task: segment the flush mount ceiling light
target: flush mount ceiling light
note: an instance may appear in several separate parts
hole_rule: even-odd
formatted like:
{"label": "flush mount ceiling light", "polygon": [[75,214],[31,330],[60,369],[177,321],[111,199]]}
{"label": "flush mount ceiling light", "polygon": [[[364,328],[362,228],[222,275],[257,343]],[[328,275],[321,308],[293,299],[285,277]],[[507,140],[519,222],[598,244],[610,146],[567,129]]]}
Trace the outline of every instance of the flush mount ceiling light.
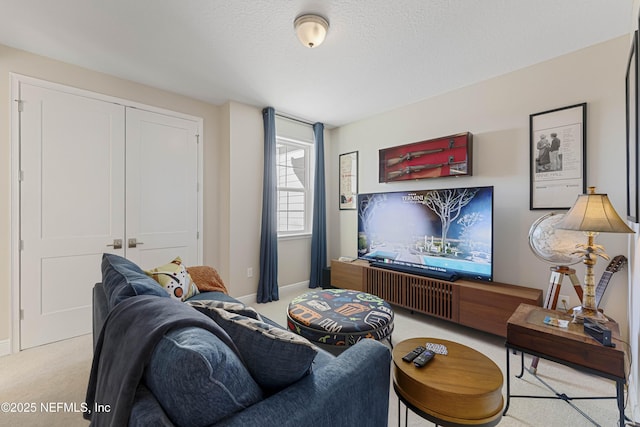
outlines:
{"label": "flush mount ceiling light", "polygon": [[309,14],[305,14],[297,17],[294,21],[294,27],[297,35],[302,44],[307,47],[312,48],[319,46],[324,40],[328,30],[329,24],[327,20],[319,15]]}

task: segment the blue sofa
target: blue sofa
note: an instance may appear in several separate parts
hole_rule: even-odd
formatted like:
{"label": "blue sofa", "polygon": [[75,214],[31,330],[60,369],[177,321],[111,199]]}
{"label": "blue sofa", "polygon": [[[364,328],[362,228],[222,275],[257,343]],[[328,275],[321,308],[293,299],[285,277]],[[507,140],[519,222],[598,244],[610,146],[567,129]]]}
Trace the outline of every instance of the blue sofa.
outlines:
{"label": "blue sofa", "polygon": [[[128,417],[129,426],[279,426],[388,426],[388,416],[391,351],[384,345],[374,340],[363,340],[336,356],[307,343],[297,342],[303,338],[286,336],[291,333],[268,319],[253,315],[250,308],[222,292],[202,292],[183,302],[176,302],[135,264],[114,255],[104,254],[102,266],[103,280],[93,287],[93,324],[95,353],[88,395],[94,378],[110,378],[112,366],[135,346],[135,339],[128,338],[114,350],[109,342],[109,325],[115,328],[115,318],[125,312],[132,316],[116,327],[125,330],[115,335],[144,336],[149,324],[128,319],[158,319],[160,308],[168,307],[179,311],[181,318],[194,316],[197,322],[204,322],[205,326],[167,326],[144,364],[144,372],[137,385]],[[113,420],[106,422],[93,413],[92,426],[113,424]],[[258,331],[244,332],[244,323],[260,326]],[[262,339],[263,328],[279,339]],[[99,395],[92,396],[96,404],[106,404]],[[309,366],[298,366],[302,360],[309,360]],[[229,312],[229,307],[240,310]]]}

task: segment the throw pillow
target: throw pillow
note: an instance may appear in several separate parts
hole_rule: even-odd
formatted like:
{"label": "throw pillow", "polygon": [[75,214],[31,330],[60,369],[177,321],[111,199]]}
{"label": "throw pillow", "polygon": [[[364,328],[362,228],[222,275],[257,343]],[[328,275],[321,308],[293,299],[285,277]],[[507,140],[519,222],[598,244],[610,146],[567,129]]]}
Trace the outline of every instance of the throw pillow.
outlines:
{"label": "throw pillow", "polygon": [[109,311],[118,303],[127,298],[138,295],[155,295],[161,297],[168,297],[167,293],[158,284],[158,283],[145,274],[143,270],[134,263],[127,259],[114,254],[105,253],[103,254],[101,267],[103,288],[107,297]]}
{"label": "throw pillow", "polygon": [[218,273],[217,270],[209,266],[194,266],[190,267],[187,267],[187,271],[200,292],[217,291],[228,294],[227,288]]}
{"label": "throw pillow", "polygon": [[312,344],[307,340],[289,331],[268,324],[258,319],[249,317],[220,308],[218,301],[202,301],[188,301],[192,306],[210,317],[227,332],[236,345],[246,366],[253,378],[262,388],[271,393],[276,392],[299,380],[310,373],[313,361],[318,351],[317,347]]}
{"label": "throw pillow", "polygon": [[144,272],[159,283],[168,293],[173,298],[183,301],[199,293],[198,289],[182,262],[181,257],[176,257],[174,260],[167,264]]}
{"label": "throw pillow", "polygon": [[173,330],[166,334],[156,347],[144,374],[144,379],[147,386],[153,393],[169,417],[175,425],[208,426],[263,399],[263,393],[235,353],[211,332],[195,327],[187,327]]}

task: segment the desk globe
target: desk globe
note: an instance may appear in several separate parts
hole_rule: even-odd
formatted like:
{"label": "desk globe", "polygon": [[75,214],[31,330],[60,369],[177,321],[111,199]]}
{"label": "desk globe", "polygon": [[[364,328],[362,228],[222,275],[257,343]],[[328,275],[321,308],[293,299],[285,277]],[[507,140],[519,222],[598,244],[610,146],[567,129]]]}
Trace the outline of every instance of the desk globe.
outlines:
{"label": "desk globe", "polygon": [[582,237],[582,233],[574,231],[560,229],[556,229],[555,225],[562,220],[565,214],[556,212],[552,212],[541,217],[533,223],[529,231],[529,245],[535,255],[540,259],[548,263],[558,266],[567,266],[579,263],[583,258],[581,254],[572,253],[576,250],[576,245]]}

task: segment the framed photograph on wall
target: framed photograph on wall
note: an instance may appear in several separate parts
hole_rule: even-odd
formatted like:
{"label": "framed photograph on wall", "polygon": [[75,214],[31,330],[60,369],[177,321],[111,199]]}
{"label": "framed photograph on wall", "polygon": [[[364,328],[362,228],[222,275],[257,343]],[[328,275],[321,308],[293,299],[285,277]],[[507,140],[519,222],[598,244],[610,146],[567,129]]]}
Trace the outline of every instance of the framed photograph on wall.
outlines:
{"label": "framed photograph on wall", "polygon": [[569,209],[574,203],[578,195],[586,193],[586,102],[575,105],[569,106],[530,115],[530,210],[543,209]]}
{"label": "framed photograph on wall", "polygon": [[627,180],[627,219],[636,223],[640,222],[639,215],[638,188],[638,154],[639,148],[638,125],[638,31],[635,31],[629,56],[626,73],[626,154]]}
{"label": "framed photograph on wall", "polygon": [[357,151],[339,155],[339,210],[355,210],[356,208],[358,189],[358,152]]}

